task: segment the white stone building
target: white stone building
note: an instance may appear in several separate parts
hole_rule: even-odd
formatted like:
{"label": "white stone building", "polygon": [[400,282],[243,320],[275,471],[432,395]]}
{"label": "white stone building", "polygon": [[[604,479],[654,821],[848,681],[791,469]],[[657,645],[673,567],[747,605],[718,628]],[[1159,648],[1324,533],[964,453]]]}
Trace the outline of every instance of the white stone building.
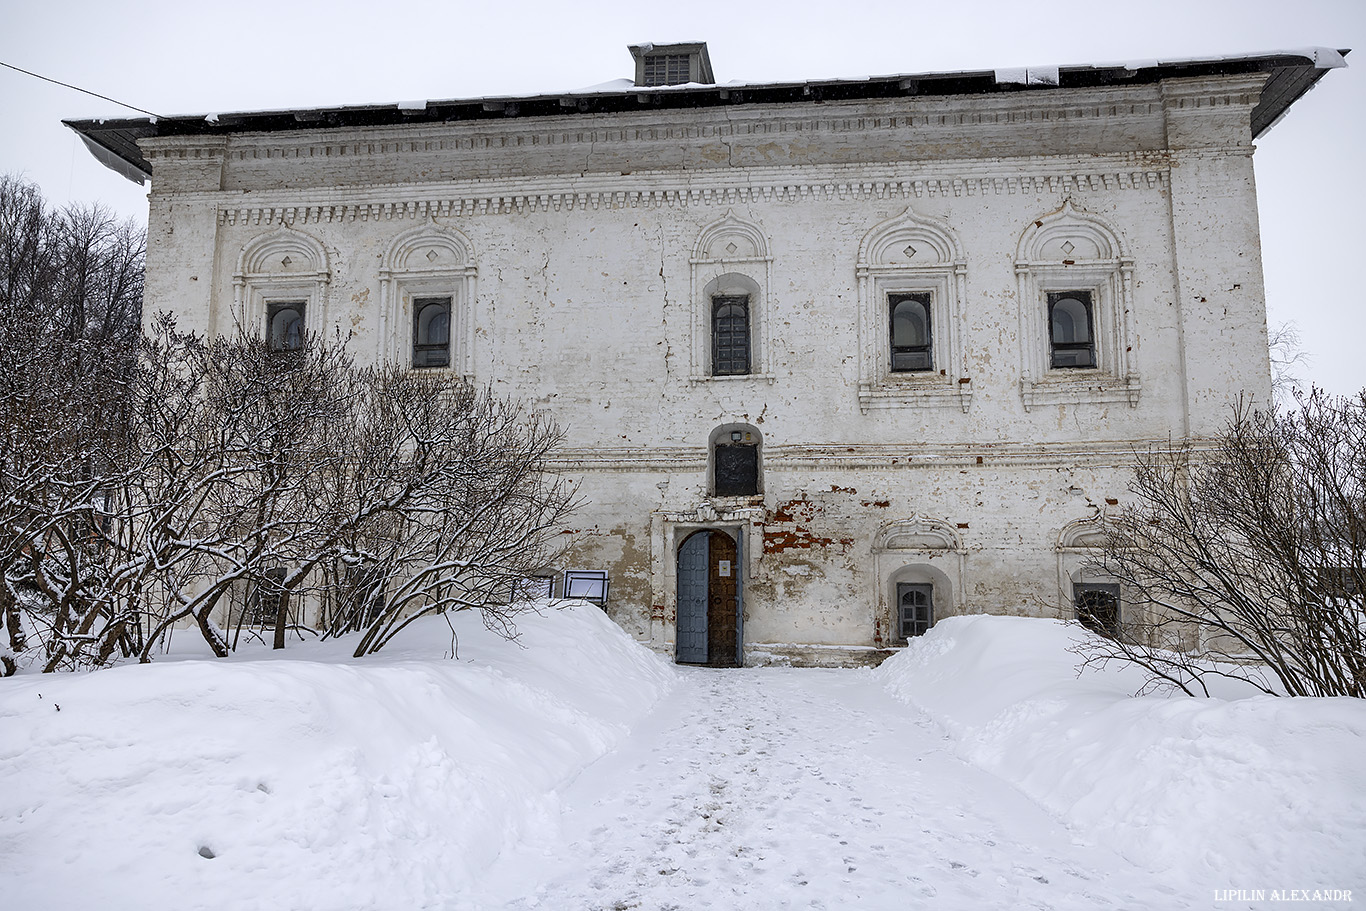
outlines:
{"label": "white stone building", "polygon": [[559,468],[580,479],[587,504],[574,520],[563,570],[607,573],[607,610],[627,631],[684,661],[846,663],[873,658],[944,616],[973,611],[1068,615],[1082,593],[1123,615],[1123,594],[1079,573],[1105,510],[1123,500],[1134,448],[1217,433],[1240,392],[1266,401],[1270,383],[1251,143],[1343,55],[1324,49],[1181,62],[922,75],[775,85],[715,84],[704,45],[635,46],[636,80],[572,94],[72,124],[102,161],[152,181],[146,311],[173,310],[183,326],[207,333],[343,329],[356,353],[459,374],[550,412],[569,432]]}

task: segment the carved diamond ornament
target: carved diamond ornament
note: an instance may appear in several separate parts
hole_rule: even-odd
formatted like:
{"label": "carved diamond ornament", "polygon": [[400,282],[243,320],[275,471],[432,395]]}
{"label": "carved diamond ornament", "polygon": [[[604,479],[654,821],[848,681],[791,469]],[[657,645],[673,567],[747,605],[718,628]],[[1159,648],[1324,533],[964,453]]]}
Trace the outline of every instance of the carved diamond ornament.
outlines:
{"label": "carved diamond ornament", "polygon": [[438,257],[438,253],[434,250],[429,250],[426,255],[426,259],[430,262],[434,262]]}
{"label": "carved diamond ornament", "polygon": [[1071,241],[1067,241],[1062,244],[1062,249],[1064,253],[1070,255],[1075,249],[1075,245],[1070,242]]}
{"label": "carved diamond ornament", "polygon": [[725,248],[727,252],[733,255],[737,252],[738,246],[733,242],[729,242]]}
{"label": "carved diamond ornament", "polygon": [[290,256],[286,255],[281,261],[281,265],[287,267],[291,264],[292,260]]}
{"label": "carved diamond ornament", "polygon": [[903,251],[908,258],[914,258],[917,253],[918,252],[914,246],[908,244]]}

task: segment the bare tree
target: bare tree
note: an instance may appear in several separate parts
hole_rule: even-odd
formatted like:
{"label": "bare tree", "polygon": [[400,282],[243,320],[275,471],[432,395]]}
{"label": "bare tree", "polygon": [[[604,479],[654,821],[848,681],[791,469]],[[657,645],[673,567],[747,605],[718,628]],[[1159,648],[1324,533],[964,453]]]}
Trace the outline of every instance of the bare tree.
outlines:
{"label": "bare tree", "polygon": [[1366,425],[1366,391],[1353,398],[1336,398],[1314,389],[1289,413],[1238,406],[1224,434],[1206,446],[1187,445],[1151,451],[1140,459],[1131,488],[1138,501],[1111,522],[1104,554],[1090,569],[1123,584],[1141,600],[1114,637],[1091,639],[1084,651],[1089,663],[1133,662],[1147,669],[1153,682],[1207,695],[1207,678],[1236,677],[1272,694],[1366,697]]}
{"label": "bare tree", "polygon": [[1304,386],[1300,373],[1308,363],[1309,357],[1303,346],[1300,332],[1294,321],[1286,321],[1269,328],[1269,356],[1272,378],[1272,391],[1276,402],[1283,407],[1293,407],[1296,391]]}
{"label": "bare tree", "polygon": [[107,580],[117,569],[117,556],[100,540],[112,491],[108,454],[127,429],[126,386],[136,360],[134,344],[140,318],[143,233],[130,223],[118,224],[104,210],[75,207],[50,212],[36,187],[11,177],[0,177],[0,364],[0,490],[0,618],[5,626],[5,648],[12,654],[29,648],[31,634],[41,640],[44,668],[81,665],[88,655],[107,655],[131,647],[122,625],[128,605],[108,597]]}
{"label": "bare tree", "polygon": [[285,351],[249,334],[206,340],[178,332],[166,317],[140,333],[143,234],[95,206],[49,211],[34,186],[0,177],[0,383],[0,674],[13,673],[19,655],[53,670],[104,665],[122,656],[149,660],[173,629],[192,625],[220,657],[234,648],[244,627],[284,648],[288,632],[310,618],[327,635],[359,630],[357,656],[377,651],[419,615],[481,609],[489,625],[508,632],[515,588],[545,567],[557,525],[573,506],[573,491],[545,471],[549,452],[562,438],[554,424],[449,375],[356,366],[340,339],[307,338]]}

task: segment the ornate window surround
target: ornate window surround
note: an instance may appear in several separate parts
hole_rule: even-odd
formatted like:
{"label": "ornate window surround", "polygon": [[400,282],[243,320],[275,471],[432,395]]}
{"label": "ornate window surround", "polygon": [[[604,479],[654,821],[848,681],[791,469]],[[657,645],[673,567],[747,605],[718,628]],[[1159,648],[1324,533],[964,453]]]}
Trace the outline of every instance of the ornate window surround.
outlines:
{"label": "ornate window surround", "polygon": [[[967,412],[972,396],[970,377],[963,375],[966,363],[963,330],[967,267],[962,246],[948,226],[916,214],[909,206],[902,214],[871,228],[860,244],[857,265],[859,308],[859,376],[858,393],[860,409],[913,406],[944,407],[956,405]],[[891,342],[887,300],[890,293],[926,291],[931,293],[931,344],[933,370],[921,372],[893,372],[891,368]]]}
{"label": "ornate window surround", "polygon": [[447,369],[467,378],[473,377],[473,303],[476,293],[477,272],[472,242],[461,232],[430,221],[397,236],[383,258],[379,276],[381,285],[377,353],[380,360],[412,366],[413,340],[413,299],[420,297],[447,297],[451,298],[450,343],[451,347],[449,368],[422,368],[428,370]]}
{"label": "ornate window surround", "polygon": [[[771,316],[772,259],[767,239],[758,225],[740,218],[728,209],[725,216],[702,229],[691,258],[690,296],[692,303],[691,331],[692,335],[689,382],[731,382],[753,380],[773,381]],[[711,365],[712,297],[721,295],[745,295],[749,297],[750,347],[750,374],[712,376]]]}
{"label": "ornate window surround", "polygon": [[928,583],[933,586],[934,615],[936,619],[963,612],[965,563],[968,551],[958,530],[946,521],[922,515],[883,524],[874,536],[872,552],[877,583],[870,606],[874,624],[874,640],[879,646],[896,641],[896,594],[898,582]]}
{"label": "ornate window surround", "polygon": [[1054,547],[1057,559],[1057,581],[1060,616],[1073,617],[1075,610],[1075,591],[1077,586],[1086,583],[1110,583],[1116,581],[1107,575],[1097,572],[1092,563],[1103,555],[1108,529],[1105,513],[1098,509],[1094,515],[1069,522],[1060,529]]}
{"label": "ornate window surround", "polygon": [[331,276],[327,253],[320,240],[286,225],[273,232],[254,238],[243,247],[233,277],[234,302],[233,315],[241,332],[263,338],[267,334],[266,316],[271,302],[303,301],[305,330],[318,334],[327,326],[327,292]]}
{"label": "ornate window surround", "polygon": [[[1031,223],[1020,239],[1015,259],[1021,340],[1021,395],[1026,410],[1045,404],[1126,402],[1134,408],[1140,397],[1141,381],[1133,351],[1135,336],[1132,320],[1133,261],[1127,254],[1117,231],[1100,217],[1076,210],[1069,199],[1062,208]],[[1096,368],[1052,368],[1047,307],[1047,292],[1088,290],[1092,293]]]}

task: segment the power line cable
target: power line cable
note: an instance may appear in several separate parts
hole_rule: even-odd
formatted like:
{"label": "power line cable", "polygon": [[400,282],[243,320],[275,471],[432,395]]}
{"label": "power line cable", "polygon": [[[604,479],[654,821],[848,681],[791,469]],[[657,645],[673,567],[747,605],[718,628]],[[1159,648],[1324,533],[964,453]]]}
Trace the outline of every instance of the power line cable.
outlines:
{"label": "power line cable", "polygon": [[92,96],[147,115],[156,118],[160,116],[154,113],[95,92],[32,72],[0,60],[0,66],[2,66],[44,81]]}

